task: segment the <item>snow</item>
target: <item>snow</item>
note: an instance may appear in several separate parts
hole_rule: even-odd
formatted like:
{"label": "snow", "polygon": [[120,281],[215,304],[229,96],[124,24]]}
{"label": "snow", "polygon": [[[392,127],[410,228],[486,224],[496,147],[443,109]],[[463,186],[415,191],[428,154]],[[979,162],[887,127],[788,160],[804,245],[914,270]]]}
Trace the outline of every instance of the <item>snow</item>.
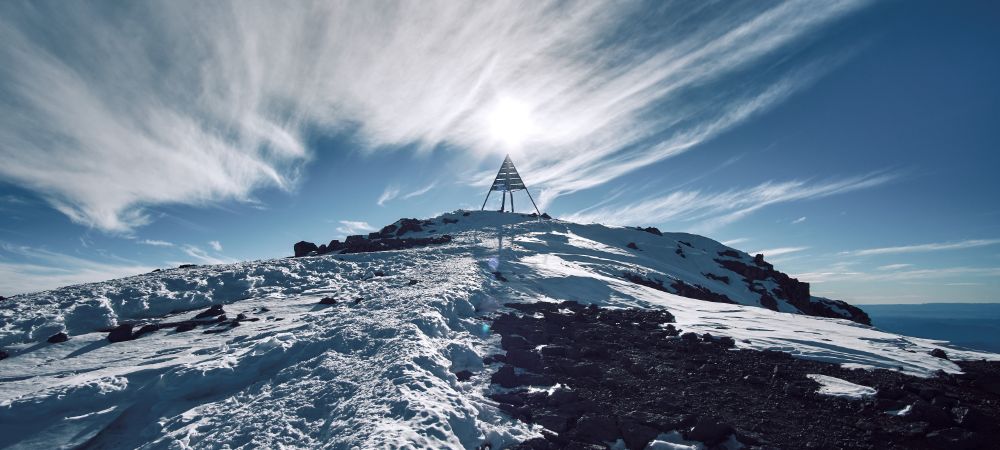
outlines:
{"label": "snow", "polygon": [[835,377],[818,374],[808,374],[807,376],[820,384],[820,388],[816,391],[820,394],[851,399],[862,399],[876,395],[876,389],[866,386],[855,384]]}
{"label": "snow", "polygon": [[[505,416],[488,397],[491,369],[483,366],[481,357],[501,350],[485,319],[508,302],[573,300],[612,307],[665,308],[674,314],[683,330],[732,336],[740,347],[789,351],[795,356],[860,367],[884,367],[926,377],[938,370],[959,372],[954,362],[928,356],[931,349],[944,347],[952,359],[999,359],[999,355],[948,348],[945,343],[896,335],[845,320],[819,318],[762,309],[746,286],[707,279],[702,273],[721,273],[712,258],[728,247],[703,237],[679,233],[656,235],[631,229],[538,220],[524,215],[491,212],[455,213],[432,219],[437,233],[455,237],[450,244],[379,253],[290,258],[173,270],[13,297],[0,305],[0,346],[13,356],[0,362],[0,447],[61,448],[80,446],[134,448],[275,447],[382,448],[474,448],[486,442],[497,448],[538,435],[534,428]],[[133,341],[111,344],[100,330],[127,321],[188,319],[215,303],[223,303],[230,318],[241,312],[260,319],[218,334],[161,330]],[[704,302],[637,285],[621,278],[625,271],[704,285],[750,306]],[[67,343],[47,344],[45,338],[64,329],[71,337]],[[346,300],[332,307],[316,304],[327,295]],[[464,369],[474,373],[470,380],[459,383],[453,373]],[[674,253],[680,240],[690,243],[683,259]],[[501,283],[492,274],[498,269],[510,281]],[[635,242],[640,251],[625,251],[628,242]],[[661,439],[662,445],[690,445]],[[442,224],[442,217],[459,220],[453,224]]]}

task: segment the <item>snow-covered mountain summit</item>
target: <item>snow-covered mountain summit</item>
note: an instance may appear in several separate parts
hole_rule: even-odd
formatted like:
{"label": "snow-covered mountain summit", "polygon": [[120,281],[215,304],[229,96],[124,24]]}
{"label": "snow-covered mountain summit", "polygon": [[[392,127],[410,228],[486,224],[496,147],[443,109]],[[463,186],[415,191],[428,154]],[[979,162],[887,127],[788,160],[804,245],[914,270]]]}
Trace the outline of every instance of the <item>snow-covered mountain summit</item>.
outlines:
{"label": "snow-covered mountain summit", "polygon": [[0,303],[0,382],[0,447],[177,448],[233,447],[428,448],[499,448],[539,435],[541,429],[509,415],[491,396],[496,363],[483,357],[502,351],[501,338],[489,326],[494,315],[511,310],[504,304],[572,301],[604,307],[664,310],[683,331],[730,336],[739,349],[780,350],[800,358],[854,367],[887,368],[918,376],[962,371],[954,362],[927,354],[943,347],[952,359],[996,359],[1000,356],[945,347],[943,343],[885,333],[864,324],[864,312],[844,303],[809,296],[808,286],[774,270],[770,264],[701,236],[579,224],[509,213],[460,211],[421,221],[401,221],[367,237],[296,250],[309,256],[162,271],[133,277],[16,296]]}

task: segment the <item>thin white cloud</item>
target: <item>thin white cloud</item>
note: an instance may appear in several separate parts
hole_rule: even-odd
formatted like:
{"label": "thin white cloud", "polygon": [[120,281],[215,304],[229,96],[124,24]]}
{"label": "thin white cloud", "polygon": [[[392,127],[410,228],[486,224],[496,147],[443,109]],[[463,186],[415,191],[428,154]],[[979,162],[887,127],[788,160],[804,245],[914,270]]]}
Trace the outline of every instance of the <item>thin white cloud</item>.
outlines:
{"label": "thin white cloud", "polygon": [[862,256],[927,252],[954,250],[973,248],[1000,244],[1000,239],[976,239],[954,242],[932,243],[912,245],[889,247],[873,248],[842,252],[841,255]]}
{"label": "thin white cloud", "polygon": [[[0,109],[8,112],[0,126],[0,178],[33,190],[77,223],[123,233],[153,220],[147,208],[163,204],[207,204],[230,200],[251,202],[257,188],[293,189],[312,153],[306,146],[307,131],[356,130],[366,152],[411,145],[422,153],[442,145],[472,154],[466,161],[512,152],[539,191],[541,207],[557,196],[603,183],[651,163],[682,153],[780,102],[834,66],[842,58],[779,64],[765,58],[795,53],[825,25],[859,8],[863,1],[787,2],[775,5],[723,3],[708,9],[692,3],[664,4],[659,12],[670,21],[644,30],[632,19],[649,13],[641,3],[613,2],[301,2],[292,7],[279,2],[147,2],[109,14],[106,4],[82,2],[57,5],[4,3],[0,21]],[[514,102],[530,117],[519,140],[494,133],[497,107]]]}
{"label": "thin white cloud", "polygon": [[140,244],[152,246],[168,247],[172,247],[176,244],[170,242],[161,240],[144,239],[142,240],[136,241]]}
{"label": "thin white cloud", "polygon": [[903,269],[914,266],[913,264],[903,263],[896,264],[890,264],[877,267],[876,269],[882,271],[890,271]]}
{"label": "thin white cloud", "polygon": [[384,206],[385,203],[394,199],[399,196],[399,189],[395,187],[391,186],[387,186],[376,202],[380,206]]}
{"label": "thin white cloud", "polygon": [[721,242],[724,245],[731,247],[735,245],[736,245],[747,242],[751,239],[748,238],[737,238],[733,239]]}
{"label": "thin white cloud", "polygon": [[214,240],[208,242],[209,246],[215,251],[218,252],[222,252],[223,248],[220,242],[216,240]]}
{"label": "thin white cloud", "polygon": [[426,194],[428,192],[438,185],[436,181],[424,187],[407,193],[400,198],[404,199],[408,199]]}
{"label": "thin white cloud", "polygon": [[796,219],[791,222],[793,224],[799,224],[807,220],[807,217],[803,216]]}
{"label": "thin white cloud", "polygon": [[753,254],[762,254],[766,257],[776,257],[782,255],[793,253],[800,252],[809,248],[810,247],[780,247],[782,248],[777,248],[757,251],[748,253]]}
{"label": "thin white cloud", "polygon": [[342,220],[338,222],[342,225],[336,228],[337,231],[345,235],[354,235],[373,231],[376,229],[366,222],[362,221],[354,221]]}
{"label": "thin white cloud", "polygon": [[86,259],[38,248],[0,243],[0,254],[7,253],[17,257],[16,261],[4,260],[0,259],[0,295],[8,296],[16,294],[40,291],[70,285],[101,281],[149,272],[154,269],[139,263],[124,261],[120,263],[107,263]]}
{"label": "thin white cloud", "polygon": [[720,192],[676,191],[668,195],[651,197],[628,204],[609,206],[572,214],[563,219],[579,222],[597,222],[624,225],[635,223],[656,223],[673,222],[690,231],[708,232],[742,219],[765,207],[782,203],[815,199],[875,187],[893,180],[897,175],[889,173],[874,173],[865,175],[820,182],[797,180],[783,182],[769,181],[751,188],[729,190]]}
{"label": "thin white cloud", "polygon": [[885,271],[878,273],[868,273],[857,271],[845,271],[834,269],[814,271],[796,274],[794,277],[806,282],[817,283],[836,281],[852,281],[856,282],[865,281],[896,281],[953,278],[959,276],[992,277],[1000,276],[1000,267],[969,267],[962,266],[956,267],[894,271]]}
{"label": "thin white cloud", "polygon": [[211,255],[201,248],[190,244],[186,244],[179,247],[182,251],[197,262],[203,264],[223,264],[232,262],[232,260],[220,258]]}

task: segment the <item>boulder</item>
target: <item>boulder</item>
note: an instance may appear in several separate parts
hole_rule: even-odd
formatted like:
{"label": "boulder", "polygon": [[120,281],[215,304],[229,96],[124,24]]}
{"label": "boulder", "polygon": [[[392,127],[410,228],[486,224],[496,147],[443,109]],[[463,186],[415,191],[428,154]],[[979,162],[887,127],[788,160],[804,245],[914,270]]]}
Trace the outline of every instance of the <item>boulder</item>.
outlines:
{"label": "boulder", "polygon": [[107,337],[108,341],[114,343],[128,341],[134,339],[133,328],[133,324],[122,324],[117,327],[111,330]]}
{"label": "boulder", "polygon": [[457,381],[463,382],[468,380],[472,377],[473,373],[471,371],[467,370],[462,370],[455,373],[455,374]]}
{"label": "boulder", "polygon": [[143,326],[133,335],[137,338],[145,334],[154,332],[159,330],[161,328],[157,325],[153,324],[148,324]]}
{"label": "boulder", "polygon": [[314,251],[318,251],[318,247],[314,243],[305,241],[300,241],[293,245],[294,257],[301,257],[305,256]]}
{"label": "boulder", "polygon": [[930,353],[931,356],[938,358],[945,359],[949,359],[948,355],[946,353],[943,349],[938,348],[934,348]]}
{"label": "boulder", "polygon": [[183,322],[179,324],[178,324],[175,329],[176,332],[184,332],[192,330],[196,327],[196,324],[189,322]]}
{"label": "boulder", "polygon": [[337,300],[335,298],[329,297],[323,297],[319,302],[319,304],[324,305],[335,305],[337,304]]}
{"label": "boulder", "polygon": [[69,339],[68,335],[64,332],[60,332],[50,336],[47,340],[47,342],[52,343],[60,343],[68,341]]}
{"label": "boulder", "polygon": [[419,232],[424,230],[421,226],[421,222],[417,219],[411,219],[403,218],[405,219],[400,219],[399,224],[400,224],[399,229],[395,232],[396,236],[401,236],[406,233],[411,232]]}
{"label": "boulder", "polygon": [[195,264],[182,264],[177,267],[180,269],[185,269],[199,267]]}
{"label": "boulder", "polygon": [[661,431],[657,429],[630,419],[620,419],[618,424],[622,437],[629,449],[645,449],[649,443],[659,435]]}
{"label": "boulder", "polygon": [[686,438],[703,442],[709,446],[720,443],[727,439],[729,435],[733,434],[735,430],[732,426],[719,420],[718,418],[700,418],[692,429],[686,433]]}
{"label": "boulder", "polygon": [[654,227],[646,227],[648,228],[637,227],[640,231],[644,231],[658,236],[662,236],[662,233],[658,228]]}
{"label": "boulder", "polygon": [[619,437],[618,427],[614,418],[604,414],[598,412],[585,414],[578,419],[575,429],[575,433],[580,437],[584,439],[603,442],[614,441]]}
{"label": "boulder", "polygon": [[204,311],[198,314],[193,318],[200,319],[219,316],[224,314],[223,305],[219,304],[215,304],[210,307]]}
{"label": "boulder", "polygon": [[634,249],[638,249],[637,245],[633,242],[629,242],[626,246],[627,248]]}
{"label": "boulder", "polygon": [[517,377],[513,366],[505,364],[495,373],[491,377],[491,383],[497,384],[506,388],[512,388],[518,386]]}

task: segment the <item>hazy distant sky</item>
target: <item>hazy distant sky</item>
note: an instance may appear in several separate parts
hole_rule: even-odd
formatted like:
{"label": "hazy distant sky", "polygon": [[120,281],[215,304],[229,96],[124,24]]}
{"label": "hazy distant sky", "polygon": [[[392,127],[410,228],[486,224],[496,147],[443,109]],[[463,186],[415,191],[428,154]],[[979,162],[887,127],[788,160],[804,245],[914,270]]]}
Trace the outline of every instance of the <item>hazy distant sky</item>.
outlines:
{"label": "hazy distant sky", "polygon": [[477,208],[505,153],[509,153],[544,211],[565,219],[697,232],[750,252],[763,252],[778,268],[813,284],[813,293],[860,303],[1000,300],[1000,4],[994,1],[821,1],[483,2],[177,1],[137,2],[4,1],[0,10],[0,296],[138,273],[186,262],[205,264],[286,256],[296,240],[324,241],[381,227],[400,217],[425,217],[460,208]]}

